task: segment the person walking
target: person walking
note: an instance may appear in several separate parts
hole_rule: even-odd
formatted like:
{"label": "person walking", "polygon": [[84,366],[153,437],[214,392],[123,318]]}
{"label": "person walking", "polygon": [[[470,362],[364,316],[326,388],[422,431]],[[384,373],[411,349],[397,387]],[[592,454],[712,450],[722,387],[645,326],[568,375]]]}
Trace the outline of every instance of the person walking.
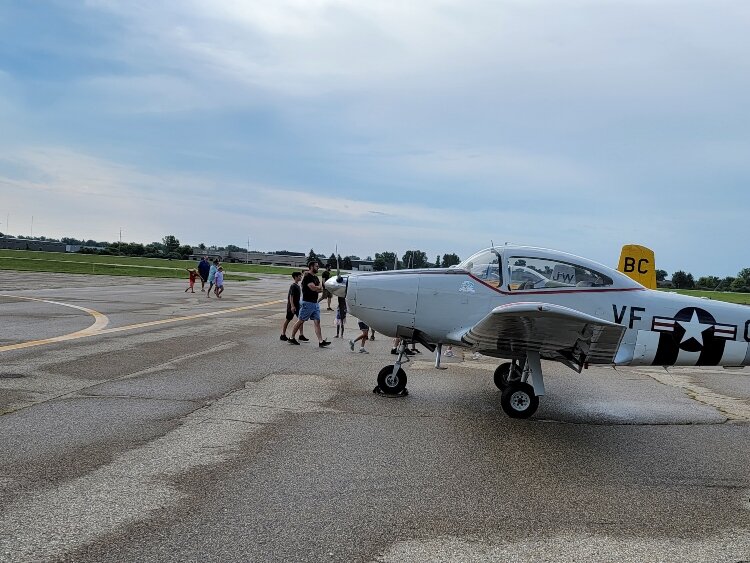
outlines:
{"label": "person walking", "polygon": [[197,270],[193,268],[188,268],[187,270],[189,273],[189,286],[185,290],[185,292],[192,291],[190,292],[195,293],[194,288],[195,282],[199,275]]}
{"label": "person walking", "polygon": [[327,299],[327,310],[332,311],[331,305],[332,295],[325,287],[325,284],[331,276],[331,269],[330,265],[326,265],[325,269],[321,276],[323,280],[322,283],[323,289],[322,294],[318,302],[319,303],[326,299]]}
{"label": "person walking", "polygon": [[368,340],[369,326],[362,321],[358,321],[358,326],[361,332],[361,333],[356,339],[348,341],[351,351],[354,351],[356,342],[361,341],[359,353],[364,354],[369,354],[369,352],[365,349],[365,345]]}
{"label": "person walking", "polygon": [[215,274],[215,293],[218,298],[222,298],[222,294],[224,290],[224,271],[222,266],[219,266]]}
{"label": "person walking", "polygon": [[330,342],[323,338],[320,325],[320,309],[318,301],[318,296],[323,290],[320,280],[316,275],[319,267],[317,260],[311,260],[308,264],[308,270],[303,277],[302,282],[302,298],[299,316],[298,320],[293,328],[291,337],[287,340],[290,344],[299,345],[295,337],[297,332],[301,331],[304,323],[309,320],[313,320],[315,333],[318,339],[319,347],[323,348],[330,345]]}
{"label": "person walking", "polygon": [[204,292],[205,290],[205,283],[207,282],[210,269],[210,265],[208,261],[206,256],[202,256],[200,261],[198,265],[198,270],[201,280],[201,291]]}
{"label": "person walking", "polygon": [[[281,341],[287,341],[288,339],[286,332],[289,324],[295,316],[298,317],[300,308],[301,292],[300,285],[299,285],[302,278],[302,273],[297,271],[292,273],[293,281],[288,291],[286,311],[286,317],[282,327],[280,338]],[[300,328],[299,339],[301,341],[307,341],[310,340],[303,335],[303,327]]]}
{"label": "person walking", "polygon": [[343,338],[344,334],[345,323],[347,314],[347,308],[346,299],[343,297],[338,297],[338,306],[336,314],[336,334],[335,338],[339,338],[339,331],[340,333],[340,337]]}
{"label": "person walking", "polygon": [[212,264],[210,265],[209,272],[207,278],[209,285],[206,297],[210,298],[211,291],[214,285],[215,277],[217,271],[219,266],[219,262],[218,259],[214,259]]}

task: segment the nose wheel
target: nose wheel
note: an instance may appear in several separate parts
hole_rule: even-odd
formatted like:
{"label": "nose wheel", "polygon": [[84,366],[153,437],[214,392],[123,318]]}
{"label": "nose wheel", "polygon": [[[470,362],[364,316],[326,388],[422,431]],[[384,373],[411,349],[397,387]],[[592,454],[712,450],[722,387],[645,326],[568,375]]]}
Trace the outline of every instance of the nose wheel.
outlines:
{"label": "nose wheel", "polygon": [[406,373],[400,366],[388,365],[381,369],[377,378],[377,386],[374,390],[374,392],[386,395],[405,395],[409,393],[406,389],[407,379]]}
{"label": "nose wheel", "polygon": [[406,349],[406,342],[402,339],[398,347],[398,356],[396,361],[393,365],[389,365],[382,368],[378,374],[377,381],[377,385],[372,392],[390,396],[409,395],[406,388],[407,380],[406,374],[402,367],[402,363],[410,361],[405,355]]}

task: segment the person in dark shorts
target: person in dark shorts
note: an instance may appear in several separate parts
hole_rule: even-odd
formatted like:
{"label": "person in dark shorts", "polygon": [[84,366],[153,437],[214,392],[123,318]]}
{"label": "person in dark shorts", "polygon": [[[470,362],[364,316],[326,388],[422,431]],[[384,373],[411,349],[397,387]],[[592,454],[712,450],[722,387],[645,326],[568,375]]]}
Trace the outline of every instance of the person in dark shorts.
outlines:
{"label": "person in dark shorts", "polygon": [[206,256],[203,256],[200,261],[197,268],[200,276],[201,282],[201,291],[205,291],[205,283],[207,282],[210,269],[210,265],[208,261]]}
{"label": "person in dark shorts", "polygon": [[[293,281],[288,291],[286,310],[286,317],[282,327],[282,333],[280,336],[280,341],[287,341],[286,331],[290,322],[296,316],[298,316],[300,308],[301,290],[299,284],[302,278],[302,273],[297,271],[292,273]],[[304,335],[302,329],[300,329],[300,333],[299,340],[304,341],[309,341]]]}
{"label": "person in dark shorts", "polygon": [[338,308],[336,314],[336,334],[335,338],[339,338],[339,332],[342,339],[344,336],[344,332],[347,313],[347,306],[346,301],[344,297],[338,297]]}
{"label": "person in dark shorts", "polygon": [[325,287],[325,284],[331,276],[330,266],[326,264],[326,267],[324,271],[321,275],[323,281],[322,282],[323,289],[322,294],[318,302],[319,303],[326,299],[327,299],[327,310],[332,311],[331,305],[332,295]]}
{"label": "person in dark shorts", "polygon": [[302,297],[298,320],[294,326],[291,337],[288,340],[288,344],[299,345],[295,337],[298,331],[301,331],[304,323],[308,320],[312,320],[319,345],[322,348],[330,345],[329,341],[323,339],[320,324],[320,308],[318,302],[318,294],[322,292],[323,288],[319,278],[317,277],[318,265],[317,260],[311,260],[308,264],[308,270],[303,277],[302,282]]}
{"label": "person in dark shorts", "polygon": [[369,328],[370,328],[367,324],[362,321],[358,321],[358,326],[361,332],[361,334],[355,339],[349,341],[351,351],[354,351],[355,345],[356,342],[361,341],[361,345],[358,353],[369,354],[365,348],[365,345],[368,339]]}

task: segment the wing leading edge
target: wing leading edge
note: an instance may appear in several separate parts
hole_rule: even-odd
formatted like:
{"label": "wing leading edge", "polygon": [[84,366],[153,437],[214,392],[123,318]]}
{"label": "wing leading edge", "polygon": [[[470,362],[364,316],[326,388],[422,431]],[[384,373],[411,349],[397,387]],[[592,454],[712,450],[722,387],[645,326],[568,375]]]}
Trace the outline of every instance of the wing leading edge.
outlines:
{"label": "wing leading edge", "polygon": [[473,327],[461,335],[461,341],[466,345],[479,350],[487,355],[505,358],[519,358],[529,351],[538,351],[542,358],[559,361],[579,371],[585,362],[596,363],[612,363],[625,331],[625,327],[567,307],[551,304],[518,302],[497,307]]}

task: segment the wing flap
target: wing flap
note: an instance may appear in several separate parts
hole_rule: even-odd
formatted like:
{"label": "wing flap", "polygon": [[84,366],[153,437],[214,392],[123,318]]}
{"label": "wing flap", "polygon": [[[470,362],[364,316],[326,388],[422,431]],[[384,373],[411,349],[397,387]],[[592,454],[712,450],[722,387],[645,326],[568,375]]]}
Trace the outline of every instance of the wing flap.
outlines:
{"label": "wing flap", "polygon": [[625,331],[625,327],[564,306],[537,302],[529,303],[521,302],[500,306],[494,309],[484,318],[462,335],[461,339],[466,345],[482,350],[485,354],[501,357],[518,357],[529,351],[538,351],[543,358],[556,360],[580,366],[586,361],[593,363],[612,363]]}

